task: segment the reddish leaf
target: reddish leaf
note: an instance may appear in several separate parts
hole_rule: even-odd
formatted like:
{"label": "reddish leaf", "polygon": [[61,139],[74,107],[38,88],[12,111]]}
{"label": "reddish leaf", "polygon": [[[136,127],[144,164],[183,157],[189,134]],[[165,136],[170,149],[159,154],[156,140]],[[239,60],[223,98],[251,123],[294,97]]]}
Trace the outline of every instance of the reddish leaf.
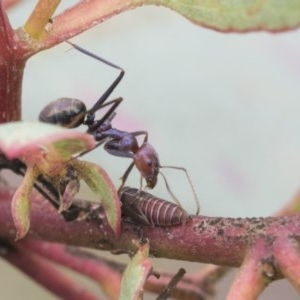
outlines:
{"label": "reddish leaf", "polygon": [[20,239],[24,237],[28,231],[30,226],[30,195],[33,185],[34,181],[37,177],[38,173],[36,168],[28,168],[26,172],[25,176],[22,182],[16,191],[13,197],[11,205],[12,215],[14,223],[16,227],[16,240]]}
{"label": "reddish leaf", "polygon": [[18,158],[24,161],[28,165],[38,164],[45,165],[45,159],[48,164],[66,161],[74,154],[93,148],[95,143],[94,139],[91,135],[53,125],[40,122],[23,122],[19,121],[2,124],[0,126],[0,148],[4,153],[8,159]]}
{"label": "reddish leaf", "polygon": [[72,165],[78,172],[80,176],[86,183],[90,188],[98,197],[103,206],[109,223],[112,228],[116,234],[119,234],[120,230],[121,213],[119,197],[113,183],[104,169],[97,165],[86,161],[72,160]]}

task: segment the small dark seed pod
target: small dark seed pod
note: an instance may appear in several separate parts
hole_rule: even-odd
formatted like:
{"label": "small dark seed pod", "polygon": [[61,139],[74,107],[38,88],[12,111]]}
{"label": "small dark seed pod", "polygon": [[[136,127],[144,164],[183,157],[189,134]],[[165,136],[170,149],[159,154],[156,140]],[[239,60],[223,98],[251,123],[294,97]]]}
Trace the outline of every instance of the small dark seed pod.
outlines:
{"label": "small dark seed pod", "polygon": [[184,224],[189,217],[187,213],[184,209],[179,206],[165,200],[156,197],[150,194],[140,190],[133,188],[127,187],[123,187],[119,193],[120,199],[122,203],[122,212],[123,216],[138,224],[142,225],[151,226],[168,226]]}
{"label": "small dark seed pod", "polygon": [[60,98],[53,101],[46,105],[39,115],[39,121],[58,125],[70,128],[74,128],[82,124],[87,110],[85,104],[81,101],[77,99],[71,98]]}

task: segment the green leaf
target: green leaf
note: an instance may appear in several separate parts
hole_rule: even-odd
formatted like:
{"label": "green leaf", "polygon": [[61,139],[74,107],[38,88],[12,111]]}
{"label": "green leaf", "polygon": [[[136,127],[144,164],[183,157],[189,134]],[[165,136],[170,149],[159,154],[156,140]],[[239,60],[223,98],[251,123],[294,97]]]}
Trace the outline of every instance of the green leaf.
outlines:
{"label": "green leaf", "polygon": [[238,32],[258,30],[279,31],[291,29],[299,26],[300,22],[300,0],[157,0],[141,1],[139,3],[148,4],[152,4],[165,6],[176,11],[195,23],[199,25],[221,31],[227,31]]}
{"label": "green leaf", "polygon": [[121,285],[121,290],[119,300],[125,300],[129,299],[133,300],[136,299],[140,299],[143,289],[144,284],[148,277],[148,275],[152,268],[152,264],[150,259],[148,258],[149,254],[149,244],[144,244],[146,245],[141,246],[130,262],[127,266],[123,274]]}
{"label": "green leaf", "polygon": [[120,231],[121,214],[120,201],[116,190],[113,183],[104,169],[97,165],[86,161],[74,160],[70,162],[77,171],[79,175],[86,183],[89,187],[98,197],[104,208],[107,218],[108,222],[117,235]]}
{"label": "green leaf", "polygon": [[13,197],[11,205],[12,216],[16,229],[16,241],[24,237],[28,231],[30,226],[30,195],[33,185],[38,173],[36,168],[28,168],[26,172],[25,176],[22,182],[16,191]]}

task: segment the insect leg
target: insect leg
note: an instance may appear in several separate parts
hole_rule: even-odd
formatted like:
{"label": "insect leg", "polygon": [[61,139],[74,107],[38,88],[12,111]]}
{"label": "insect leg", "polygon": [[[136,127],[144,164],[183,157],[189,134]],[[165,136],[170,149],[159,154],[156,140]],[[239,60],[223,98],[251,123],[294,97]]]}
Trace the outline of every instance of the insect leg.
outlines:
{"label": "insect leg", "polygon": [[122,182],[118,190],[118,192],[123,188],[128,177],[134,166],[134,162],[132,162],[127,169],[121,178]]}
{"label": "insect leg", "polygon": [[73,47],[80,52],[95,59],[120,71],[120,73],[114,81],[97,101],[92,108],[87,111],[87,119],[88,119],[92,118],[95,112],[101,108],[103,104],[107,99],[124,76],[125,72],[122,68],[117,65],[112,63],[107,60],[102,58],[87,50],[69,41],[65,41]]}
{"label": "insect leg", "polygon": [[[185,172],[186,175],[189,183],[191,187],[193,193],[196,206],[196,215],[198,215],[200,211],[200,207],[199,200],[197,194],[193,185],[190,177],[186,169],[182,167],[172,166],[161,166],[161,168],[171,168],[180,170],[184,172]],[[166,182],[166,186],[169,192],[170,192],[170,190]],[[171,192],[170,194],[172,195],[173,193]],[[162,174],[161,171],[160,173]]]}
{"label": "insect leg", "polygon": [[132,135],[136,137],[137,136],[141,135],[145,135],[143,142],[143,143],[147,142],[148,138],[148,132],[146,131],[134,131],[136,132],[131,132]]}

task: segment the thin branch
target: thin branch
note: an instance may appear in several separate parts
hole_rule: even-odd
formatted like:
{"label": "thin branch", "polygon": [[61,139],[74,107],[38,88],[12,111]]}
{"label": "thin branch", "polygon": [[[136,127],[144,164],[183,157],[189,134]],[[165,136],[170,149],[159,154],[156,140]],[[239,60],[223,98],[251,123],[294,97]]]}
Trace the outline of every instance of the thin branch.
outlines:
{"label": "thin branch", "polygon": [[57,7],[60,3],[60,0],[39,0],[36,6],[29,17],[24,26],[24,30],[31,38],[35,39],[39,39],[40,37],[44,32],[46,26],[55,11]]}
{"label": "thin branch", "polygon": [[32,278],[51,292],[55,294],[63,299],[76,299],[99,300],[99,297],[97,297],[88,291],[85,287],[81,286],[77,281],[71,279],[61,271],[56,268],[53,264],[41,257],[23,248],[20,250],[14,247],[10,246],[5,246],[1,244],[2,248],[2,252],[1,250],[2,257]]}
{"label": "thin branch", "polygon": [[104,0],[83,0],[79,2],[79,3],[68,9],[59,15],[53,18],[53,29],[52,33],[55,35],[48,35],[42,43],[40,47],[51,47],[51,45],[56,44],[60,42],[70,38],[106,20],[111,17],[124,11],[137,6],[139,1],[134,1],[137,3],[133,4],[131,0],[129,5],[128,1],[122,0],[112,0],[108,1]]}
{"label": "thin branch", "polygon": [[[39,41],[35,40],[28,40],[24,41],[24,31],[20,30],[18,33],[20,39],[27,43],[27,47],[23,51],[23,57],[28,57],[39,51],[50,48],[83,32],[89,29],[113,16],[125,11],[142,5],[142,1],[110,0],[111,1],[101,0],[82,0],[77,4],[69,8],[62,13],[52,18],[52,23],[51,30],[47,31],[45,28],[51,14],[51,11],[47,11],[39,22],[39,16],[34,13],[33,21],[29,20],[26,24],[26,31],[29,31],[29,23],[30,25],[30,34],[39,38]],[[38,23],[38,29],[36,34],[34,24]]]}
{"label": "thin branch", "polygon": [[197,272],[187,277],[189,281],[193,282],[202,289],[204,293],[208,296],[214,296],[215,292],[215,286],[218,281],[224,277],[230,269],[231,268],[221,266],[213,265],[209,264],[211,265],[207,265],[202,268]]}
{"label": "thin branch", "polygon": [[[67,246],[60,244],[50,243],[42,241],[29,240],[18,242],[18,245],[21,245],[27,249],[59,264],[85,275],[100,284],[105,294],[111,299],[118,299],[119,293],[119,286],[121,279],[121,275],[127,265],[111,261],[89,252],[81,250],[75,247]],[[202,287],[207,287],[207,282],[199,282],[199,277],[197,273],[196,276],[185,276],[173,289],[172,297],[178,299],[188,299],[190,300],[202,298],[206,298],[213,294],[207,294]],[[148,278],[144,289],[153,293],[160,293],[163,289],[170,281],[174,276],[174,274],[164,273],[160,273],[158,278],[151,276]],[[210,272],[205,271],[204,274],[213,273],[213,271],[210,267]]]}
{"label": "thin branch", "polygon": [[170,281],[165,287],[158,297],[157,296],[156,300],[163,300],[169,298],[172,293],[172,292],[178,283],[182,278],[185,275],[186,271],[182,268],[180,268],[176,274],[172,277]]}
{"label": "thin branch", "polygon": [[275,257],[280,269],[283,274],[291,283],[300,295],[300,285],[299,281],[300,275],[300,259],[299,242],[294,239],[288,239],[282,238],[284,239],[278,239],[275,244],[274,249],[275,247]]}
{"label": "thin branch", "polygon": [[[190,276],[184,276],[178,283],[174,288],[172,292],[172,298],[181,300],[186,299],[191,300],[206,299],[211,295],[206,293],[202,288],[202,286],[197,284],[197,282],[190,280]],[[175,274],[164,273],[159,272],[159,278],[154,277],[156,276],[151,276],[148,278],[144,287],[148,292],[159,294],[168,284],[174,275]]]}
{"label": "thin branch", "polygon": [[[174,287],[172,294],[172,298],[177,299],[186,299],[190,300],[207,299],[212,298],[215,294],[215,285],[221,277],[226,274],[226,272],[229,268],[212,265],[208,265],[203,267],[200,271],[193,274],[184,276],[182,280]],[[167,285],[171,278],[172,278],[173,274],[164,273],[160,273],[159,279],[152,276],[148,278],[145,287],[146,290],[155,293],[159,293]]]}
{"label": "thin branch", "polygon": [[119,265],[100,258],[85,251],[80,250],[74,247],[67,246],[60,244],[50,243],[39,241],[29,241],[23,241],[18,244],[35,253],[37,253],[47,259],[64,266],[90,278],[98,284],[100,284],[103,291],[109,299],[118,299],[120,291],[121,274],[125,267],[124,265]]}
{"label": "thin branch", "polygon": [[227,300],[237,300],[241,299],[246,300],[250,300],[257,299],[258,297],[266,287],[272,280],[276,279],[275,272],[271,273],[272,262],[267,259],[262,259],[262,257],[268,257],[272,258],[271,251],[268,244],[263,239],[259,239],[251,248],[239,270],[237,275],[233,283],[227,296]]}

